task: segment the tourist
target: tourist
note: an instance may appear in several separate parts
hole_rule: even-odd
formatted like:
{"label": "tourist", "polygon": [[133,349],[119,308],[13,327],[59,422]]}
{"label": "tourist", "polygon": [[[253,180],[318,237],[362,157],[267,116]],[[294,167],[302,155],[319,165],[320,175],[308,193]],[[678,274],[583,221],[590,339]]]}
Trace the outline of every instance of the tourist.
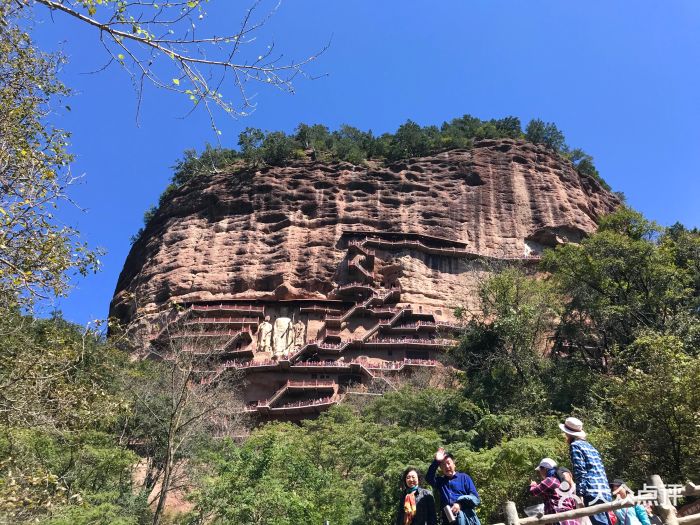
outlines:
{"label": "tourist", "polygon": [[[652,525],[645,509],[642,505],[638,504],[634,506],[615,510],[615,514],[618,520],[618,525]],[[619,499],[624,499],[633,494],[631,490],[626,485],[623,479],[616,478],[610,485],[613,495]]]}
{"label": "tourist", "polygon": [[[583,423],[575,417],[569,417],[559,427],[563,431],[569,447],[576,486],[576,493],[583,498],[584,504],[588,506],[601,503],[610,502],[612,498],[605,470],[599,453],[586,439],[586,434],[583,430]],[[591,525],[611,525],[607,513],[600,513],[590,516]]]}
{"label": "tourist", "polygon": [[[440,496],[442,511],[442,524],[453,523],[460,525],[481,525],[474,509],[481,502],[475,486],[469,475],[457,471],[453,456],[440,447],[436,453],[426,475],[427,480]],[[435,475],[439,466],[442,473],[441,477]]]}
{"label": "tourist", "polygon": [[[539,483],[535,481],[531,481],[529,489],[530,494],[542,498],[544,502],[545,514],[554,514],[576,509],[576,502],[567,491],[568,484],[561,481],[558,476],[557,464],[552,458],[543,458],[535,469],[538,473],[541,479]],[[562,525],[579,525],[578,520],[566,520],[559,522]]]}
{"label": "tourist", "polygon": [[[565,467],[557,466],[557,477],[560,482],[560,491],[566,493],[567,497],[571,499],[576,508],[581,508],[585,506],[581,497],[576,494],[576,486],[571,471]],[[587,515],[582,517],[578,518],[579,525],[592,525]]]}
{"label": "tourist", "polygon": [[651,525],[661,525],[664,523],[659,516],[653,513],[653,507],[652,502],[648,501],[644,503],[644,508],[646,511]]}
{"label": "tourist", "polygon": [[396,525],[437,525],[434,497],[431,492],[419,486],[420,478],[420,474],[417,469],[410,467],[403,472],[401,483],[402,483],[403,495],[400,501],[396,521]]}

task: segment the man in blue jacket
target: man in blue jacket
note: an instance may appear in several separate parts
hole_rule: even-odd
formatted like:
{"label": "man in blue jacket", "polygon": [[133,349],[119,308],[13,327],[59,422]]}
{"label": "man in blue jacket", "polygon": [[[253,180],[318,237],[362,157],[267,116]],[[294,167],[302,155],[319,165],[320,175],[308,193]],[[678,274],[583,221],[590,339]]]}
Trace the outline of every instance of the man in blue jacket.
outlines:
{"label": "man in blue jacket", "polygon": [[[457,471],[453,456],[440,447],[436,453],[426,475],[426,480],[439,493],[443,510],[442,515],[442,524],[453,523],[460,525],[480,525],[480,522],[474,510],[481,502],[475,486],[470,476],[465,473]],[[439,466],[443,475],[435,476]],[[450,521],[449,514],[454,515],[454,520]]]}

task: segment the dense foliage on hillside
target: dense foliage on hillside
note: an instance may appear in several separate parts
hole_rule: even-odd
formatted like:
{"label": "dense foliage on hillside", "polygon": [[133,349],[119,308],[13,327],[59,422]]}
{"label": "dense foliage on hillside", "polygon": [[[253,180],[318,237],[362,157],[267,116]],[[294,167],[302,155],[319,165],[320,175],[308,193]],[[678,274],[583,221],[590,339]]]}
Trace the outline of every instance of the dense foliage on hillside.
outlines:
{"label": "dense foliage on hillside", "polygon": [[[394,522],[400,471],[409,464],[425,469],[438,444],[454,451],[458,467],[471,473],[484,501],[478,512],[485,523],[499,519],[499,507],[508,497],[522,504],[533,466],[545,455],[569,462],[556,423],[566,415],[579,414],[604,457],[610,478],[621,476],[637,487],[650,472],[660,474],[666,482],[700,481],[700,389],[700,232],[677,225],[663,229],[626,208],[602,219],[599,231],[578,245],[567,244],[545,254],[538,279],[515,267],[492,268],[492,276],[481,284],[479,312],[459,311],[464,323],[459,345],[449,354],[456,371],[450,389],[428,389],[409,383],[394,393],[365,402],[356,397],[315,420],[296,425],[272,423],[252,430],[246,440],[213,439],[205,413],[232,424],[231,434],[241,435],[244,424],[217,411],[235,408],[235,393],[201,380],[193,352],[180,353],[177,360],[131,360],[138,350],[116,333],[107,341],[99,331],[71,325],[58,315],[38,320],[29,312],[43,294],[65,294],[69,271],[86,272],[96,263],[96,256],[53,220],[51,209],[62,197],[70,157],[65,151],[66,134],[48,125],[43,118],[52,96],[65,91],[54,79],[55,57],[40,55],[8,14],[21,3],[0,0],[0,70],[0,175],[2,179],[0,249],[0,523],[156,525],[163,522],[289,524],[295,523],[388,524]],[[451,147],[466,147],[473,138],[523,135],[517,118],[485,122],[465,116],[438,129],[407,123],[394,135],[375,138],[348,127],[332,133],[320,126],[300,127],[294,137],[249,130],[241,136],[241,152],[209,148],[202,156],[189,152],[178,168],[174,184],[233,162],[281,162],[300,149],[312,149],[317,157],[334,159],[398,158]],[[182,466],[178,480],[194,507],[182,516],[167,516],[158,505],[158,488],[176,465]],[[524,136],[566,155],[563,137],[553,125],[532,121]],[[583,170],[590,158],[575,151],[568,153]],[[224,386],[237,384],[234,376]]]}
{"label": "dense foliage on hillside", "polygon": [[[482,312],[461,312],[465,325],[461,343],[451,354],[461,372],[453,389],[443,390],[406,388],[369,403],[351,402],[300,426],[273,423],[255,431],[244,444],[224,443],[201,458],[210,468],[194,498],[197,505],[190,522],[199,524],[204,516],[216,523],[240,522],[281,524],[329,520],[333,523],[392,523],[398,501],[400,472],[407,464],[426,469],[438,444],[454,451],[458,466],[472,475],[483,499],[479,512],[483,522],[501,521],[500,507],[505,499],[514,499],[520,507],[529,502],[524,491],[532,476],[532,468],[545,455],[568,465],[568,454],[557,424],[567,414],[579,414],[590,430],[590,440],[602,451],[609,477],[622,477],[638,488],[650,473],[657,473],[670,483],[700,477],[700,443],[695,439],[700,402],[699,309],[700,233],[677,226],[664,230],[626,208],[603,220],[600,231],[579,245],[568,245],[548,253],[544,265],[551,273],[547,279],[536,279],[515,268],[506,267],[484,282],[481,290]],[[554,332],[554,345],[547,338]]]}
{"label": "dense foliage on hillside", "polygon": [[591,157],[579,149],[571,149],[566,143],[564,135],[553,123],[546,123],[538,119],[531,120],[523,131],[519,118],[513,116],[485,121],[470,115],[465,115],[438,126],[422,126],[410,120],[401,125],[395,133],[385,133],[376,137],[371,131],[363,131],[348,125],[343,125],[337,130],[332,131],[324,125],[299,124],[294,133],[289,135],[281,131],[265,132],[256,128],[247,128],[239,135],[238,150],[207,147],[200,157],[192,150],[185,151],[185,157],[177,164],[172,182],[178,186],[193,176],[219,169],[238,159],[242,159],[254,167],[265,165],[279,166],[296,159],[303,159],[310,155],[315,159],[326,162],[339,161],[361,164],[368,160],[391,162],[413,157],[425,156],[456,148],[470,148],[475,140],[508,138],[525,140],[535,144],[541,144],[569,159],[580,172],[601,180]]}

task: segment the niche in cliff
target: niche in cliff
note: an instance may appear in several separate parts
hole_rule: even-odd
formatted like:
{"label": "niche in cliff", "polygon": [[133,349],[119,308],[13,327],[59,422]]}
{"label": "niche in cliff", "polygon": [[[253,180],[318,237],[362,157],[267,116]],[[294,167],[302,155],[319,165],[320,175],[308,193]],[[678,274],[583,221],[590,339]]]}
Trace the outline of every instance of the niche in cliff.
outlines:
{"label": "niche in cliff", "polygon": [[586,236],[586,232],[575,227],[567,226],[546,226],[538,229],[525,238],[525,240],[546,247],[554,247],[558,245],[572,242],[577,244]]}

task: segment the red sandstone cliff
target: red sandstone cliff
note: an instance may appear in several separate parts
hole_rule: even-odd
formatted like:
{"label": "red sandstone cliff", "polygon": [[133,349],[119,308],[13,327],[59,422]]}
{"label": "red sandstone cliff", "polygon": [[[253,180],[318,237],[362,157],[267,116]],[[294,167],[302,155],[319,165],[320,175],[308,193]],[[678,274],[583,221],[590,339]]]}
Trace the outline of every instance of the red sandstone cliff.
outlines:
{"label": "red sandstone cliff", "polygon": [[[133,246],[118,281],[110,313],[127,323],[138,314],[148,314],[169,301],[184,302],[245,298],[270,300],[327,297],[337,283],[342,281],[347,252],[341,237],[350,230],[373,232],[402,232],[456,241],[463,250],[490,257],[523,257],[540,252],[544,246],[568,240],[575,241],[595,230],[597,218],[615,208],[620,201],[591,178],[579,176],[570,163],[542,147],[514,140],[483,140],[471,150],[455,150],[428,157],[416,158],[375,169],[343,163],[296,162],[286,167],[218,174],[197,178],[178,190],[170,201],[159,209],[140,239]],[[442,256],[406,248],[378,255],[377,281],[398,281],[403,289],[402,301],[446,309],[469,301],[475,288],[477,268],[469,258]]]}

